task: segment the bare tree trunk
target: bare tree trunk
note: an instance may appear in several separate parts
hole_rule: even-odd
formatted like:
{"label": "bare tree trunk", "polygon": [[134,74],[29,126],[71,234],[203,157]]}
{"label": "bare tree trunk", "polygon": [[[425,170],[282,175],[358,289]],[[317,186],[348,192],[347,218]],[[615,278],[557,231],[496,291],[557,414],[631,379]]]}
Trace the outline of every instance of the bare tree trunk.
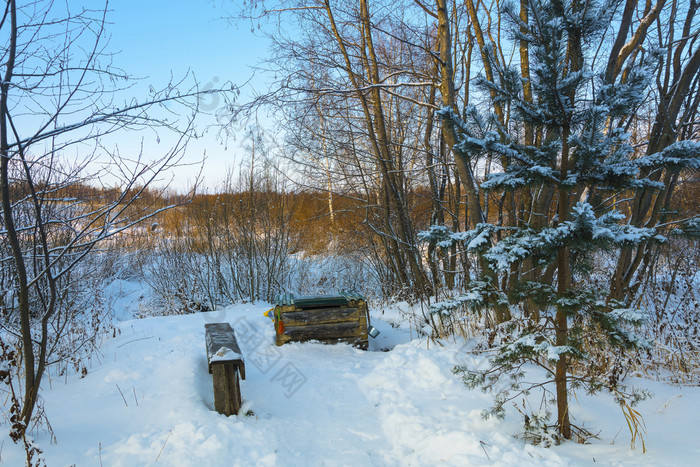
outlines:
{"label": "bare tree trunk", "polygon": [[[443,206],[444,190],[440,190],[437,178],[436,171],[438,164],[436,160],[432,143],[434,124],[434,110],[431,108],[427,110],[427,116],[423,140],[423,144],[426,156],[426,168],[428,175],[428,180],[431,196],[432,211],[431,214],[431,225],[443,225],[445,220]],[[436,259],[436,240],[429,241],[427,259],[432,278],[434,291],[437,292],[440,282],[441,282]],[[428,100],[429,104],[434,105],[436,94],[436,88],[433,84],[430,88]],[[448,270],[443,273],[447,276]]]}
{"label": "bare tree trunk", "polygon": [[[570,440],[571,433],[568,398],[567,374],[568,366],[566,354],[562,353],[557,361],[555,371],[555,379],[557,406],[557,423],[561,436]],[[571,283],[571,274],[569,260],[569,252],[566,245],[561,245],[558,250],[557,256],[558,284],[557,290],[561,298],[568,291]],[[558,303],[555,318],[555,338],[557,347],[565,347],[568,343],[568,320],[566,312],[563,306]],[[560,181],[566,180],[568,172],[569,147],[568,140],[570,132],[569,127],[565,126],[562,132],[562,147]],[[558,213],[560,222],[565,221],[568,217],[569,208],[568,203],[569,192],[562,184],[559,193],[559,206]]]}
{"label": "bare tree trunk", "polygon": [[[481,204],[479,186],[470,165],[468,156],[458,149],[458,132],[451,114],[443,113],[442,129],[445,140],[455,156],[455,163],[467,196],[470,224],[471,228],[475,228],[477,224],[487,222]],[[443,106],[456,113],[456,107],[451,38],[449,27],[449,19],[445,0],[436,0],[438,23],[438,40],[440,52],[440,71],[442,100]],[[498,279],[496,274],[483,256],[479,254],[479,262],[483,275],[489,279],[493,288],[498,287]],[[510,312],[507,306],[493,301],[490,303],[494,309],[497,321],[501,323],[511,319]]]}
{"label": "bare tree trunk", "polygon": [[[693,0],[689,4],[683,30],[683,39],[674,42],[673,29],[670,30],[667,38],[668,44],[667,59],[665,63],[665,78],[659,88],[660,98],[656,113],[656,117],[646,150],[648,156],[662,151],[678,139],[680,130],[697,108],[697,100],[682,114],[683,103],[691,92],[697,92],[697,76],[700,71],[700,48],[695,43],[695,49],[688,51],[688,59],[682,64],[679,57],[688,43],[688,34],[697,10],[697,1]],[[646,187],[636,190],[632,204],[630,224],[636,227],[656,227],[662,207],[670,201],[674,185],[670,184],[671,177],[663,170],[644,167],[641,171],[640,177],[656,181],[665,180],[664,188],[658,192]],[[611,280],[610,300],[630,301],[636,292],[636,287],[631,286],[640,265],[651,251],[645,242],[636,247],[624,246],[621,251],[616,268]],[[647,13],[638,29],[627,44],[614,48],[609,60],[606,78],[612,81],[616,78],[630,52],[631,46],[640,42],[645,37],[650,19],[657,19],[663,0],[659,0],[652,10]],[[637,284],[641,283],[643,278],[638,277]]]}
{"label": "bare tree trunk", "polygon": [[366,46],[369,80],[374,85],[371,89],[374,126],[378,137],[377,145],[379,150],[378,156],[388,194],[390,204],[398,219],[396,223],[400,244],[410,268],[417,295],[422,297],[427,291],[427,284],[424,270],[418,262],[418,258],[407,212],[403,187],[399,179],[401,171],[395,167],[382,104],[380,86],[381,82],[371,29],[369,11],[366,0],[360,0],[360,9]]}
{"label": "bare tree trunk", "polygon": [[[359,10],[363,45],[361,49],[362,59],[369,82],[373,85],[368,93],[372,99],[368,99],[358,81],[358,77],[354,72],[346,44],[336,25],[332,9],[328,1],[323,2],[330,22],[331,30],[337,42],[346,65],[348,76],[356,92],[356,96],[360,102],[364,115],[369,138],[382,176],[382,184],[387,207],[385,222],[391,233],[387,240],[392,247],[388,253],[395,252],[399,264],[406,263],[412,278],[402,285],[411,286],[418,297],[428,292],[426,276],[419,259],[403,193],[403,188],[395,166],[381,99],[379,67],[374,47],[367,3],[365,0],[361,0]],[[402,269],[401,277],[407,277]],[[395,227],[396,233],[392,234]]]}
{"label": "bare tree trunk", "polygon": [[10,128],[9,116],[7,107],[10,85],[12,81],[16,56],[17,38],[17,16],[15,0],[9,0],[8,6],[10,18],[10,45],[4,78],[0,86],[0,187],[2,195],[3,218],[8,240],[11,247],[18,284],[18,305],[20,320],[21,336],[23,345],[22,352],[24,360],[24,401],[20,417],[26,429],[30,421],[36,401],[39,380],[35,371],[35,356],[30,324],[29,289],[26,265],[13,217],[13,211],[9,187],[9,164],[11,157],[8,135]]}

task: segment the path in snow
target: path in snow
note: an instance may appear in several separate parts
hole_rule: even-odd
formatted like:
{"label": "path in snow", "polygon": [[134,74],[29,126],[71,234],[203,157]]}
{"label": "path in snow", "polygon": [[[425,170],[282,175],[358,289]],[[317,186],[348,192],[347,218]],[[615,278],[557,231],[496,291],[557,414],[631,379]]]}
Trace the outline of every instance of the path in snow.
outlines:
{"label": "path in snow", "polygon": [[[346,345],[294,344],[275,347],[271,322],[263,316],[264,306],[233,306],[223,311],[182,316],[153,318],[123,322],[121,335],[106,342],[85,378],[53,379],[44,392],[47,412],[59,442],[50,446],[46,434],[37,433],[37,440],[44,449],[49,465],[122,466],[162,465],[175,466],[288,466],[527,465],[576,465],[592,463],[594,458],[607,464],[666,463],[671,466],[698,454],[697,448],[688,447],[672,454],[662,449],[644,457],[630,450],[622,434],[616,446],[602,441],[593,446],[566,445],[551,449],[532,447],[512,437],[522,429],[518,419],[483,421],[480,411],[491,403],[490,396],[466,388],[450,370],[465,358],[456,346],[426,348],[426,343],[414,340],[375,317],[375,324],[385,334],[371,346],[396,346],[389,352],[358,350]],[[231,322],[246,360],[246,380],[241,382],[245,415],[228,418],[213,411],[213,390],[205,359],[204,324],[208,322]],[[610,425],[610,439],[624,422],[620,416],[608,413],[613,405],[599,403],[599,412],[582,412],[579,417]],[[1,460],[10,466],[22,461],[18,447],[5,442]],[[678,416],[675,399],[665,411]],[[696,390],[690,403],[700,401]]]}

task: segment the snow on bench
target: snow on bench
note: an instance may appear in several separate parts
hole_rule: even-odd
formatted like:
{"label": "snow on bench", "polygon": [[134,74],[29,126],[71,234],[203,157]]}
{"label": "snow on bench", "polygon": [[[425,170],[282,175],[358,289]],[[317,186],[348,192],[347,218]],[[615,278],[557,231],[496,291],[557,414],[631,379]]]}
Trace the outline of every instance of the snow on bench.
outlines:
{"label": "snow on bench", "polygon": [[209,371],[213,380],[215,409],[220,413],[227,415],[237,414],[241,406],[241,394],[239,380],[239,371],[241,379],[245,380],[245,368],[243,356],[238,346],[234,332],[229,323],[211,323],[205,325],[205,331],[206,347]]}

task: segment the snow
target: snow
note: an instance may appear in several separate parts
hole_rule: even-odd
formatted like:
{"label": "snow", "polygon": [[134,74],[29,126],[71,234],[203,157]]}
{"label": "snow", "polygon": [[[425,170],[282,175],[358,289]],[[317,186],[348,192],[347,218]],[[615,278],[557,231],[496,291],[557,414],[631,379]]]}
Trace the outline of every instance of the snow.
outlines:
{"label": "snow", "polygon": [[643,310],[632,308],[620,308],[616,309],[613,309],[609,314],[613,320],[618,320],[631,323],[642,323],[647,315]]}
{"label": "snow", "polygon": [[222,361],[227,361],[239,359],[243,359],[243,357],[238,353],[229,348],[225,347],[221,347],[218,351],[213,354],[209,359],[209,363],[217,362]]}
{"label": "snow", "polygon": [[700,168],[700,142],[691,140],[682,140],[673,143],[660,152],[640,158],[637,162],[640,167],[655,167],[663,165],[668,165],[676,169],[687,168],[696,169]]}
{"label": "snow", "polygon": [[120,279],[116,279],[104,290],[105,298],[109,309],[113,310],[114,318],[120,321],[129,319],[141,311],[144,306],[146,292],[142,283],[135,280],[131,281]]}
{"label": "snow", "polygon": [[431,313],[435,314],[450,315],[454,310],[471,302],[483,302],[483,298],[480,294],[472,292],[468,292],[455,297],[454,299],[450,299],[432,304],[430,308]]}
{"label": "snow", "polygon": [[[694,441],[699,423],[694,415],[700,402],[700,388],[671,386],[643,379],[631,379],[632,384],[649,388],[657,396],[641,403],[638,409],[645,419],[647,455],[630,449],[627,425],[612,396],[602,393],[594,397],[578,393],[571,398],[573,420],[600,435],[588,445],[569,443],[550,448],[532,446],[515,437],[523,431],[521,418],[514,410],[503,420],[482,418],[481,411],[492,403],[491,395],[468,389],[452,371],[455,364],[479,369],[485,356],[465,353],[468,342],[457,340],[436,343],[421,337],[423,333],[406,323],[405,304],[390,308],[371,307],[373,325],[382,331],[378,340],[370,341],[370,351],[362,351],[347,345],[296,343],[275,347],[273,326],[263,313],[270,306],[247,304],[207,313],[125,320],[119,324],[120,334],[107,340],[88,366],[88,374],[46,378],[43,390],[46,411],[58,441],[52,445],[46,432],[39,429],[31,434],[44,451],[48,465],[167,466],[319,466],[546,465],[693,465],[700,454],[700,448]],[[242,415],[227,417],[213,411],[213,390],[206,359],[204,323],[230,322],[247,363],[246,380],[240,382],[244,401]],[[1,453],[3,465],[23,465],[22,448],[5,440]]]}
{"label": "snow", "polygon": [[[551,361],[555,361],[559,360],[561,354],[573,353],[574,349],[570,346],[556,346],[543,339],[541,335],[526,335],[507,345],[508,352],[519,353],[524,347],[536,353],[546,355],[547,360]],[[542,338],[541,342],[537,343],[537,337]]]}

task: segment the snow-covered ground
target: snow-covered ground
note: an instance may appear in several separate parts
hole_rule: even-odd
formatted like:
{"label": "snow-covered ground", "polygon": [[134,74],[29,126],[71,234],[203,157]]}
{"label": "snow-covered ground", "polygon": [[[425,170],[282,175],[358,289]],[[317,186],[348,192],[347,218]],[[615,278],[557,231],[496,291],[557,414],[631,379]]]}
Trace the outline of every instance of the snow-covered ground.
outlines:
{"label": "snow-covered ground", "polygon": [[[100,353],[93,358],[87,375],[48,379],[43,392],[46,410],[58,443],[51,444],[45,432],[34,433],[49,465],[108,466],[284,466],[583,465],[696,465],[700,455],[698,409],[700,402],[700,388],[681,388],[643,380],[638,381],[657,395],[639,406],[648,430],[645,438],[648,454],[629,449],[630,434],[619,407],[604,393],[593,398],[578,393],[572,404],[574,422],[600,434],[590,445],[565,444],[551,448],[534,447],[513,436],[522,432],[522,422],[514,410],[504,421],[482,419],[481,411],[491,403],[490,395],[467,389],[451,371],[455,364],[479,365],[478,357],[465,357],[456,341],[439,346],[420,338],[406,326],[398,326],[399,314],[373,309],[373,324],[383,332],[367,352],[346,345],[296,344],[275,347],[271,322],[261,314],[268,308],[261,305],[239,305],[215,312],[122,321],[120,334],[104,343]],[[246,361],[246,380],[241,382],[245,415],[226,417],[213,411],[213,389],[205,358],[204,323],[229,322],[234,327]],[[6,437],[0,452],[2,464],[15,467],[23,464],[23,452]]]}

